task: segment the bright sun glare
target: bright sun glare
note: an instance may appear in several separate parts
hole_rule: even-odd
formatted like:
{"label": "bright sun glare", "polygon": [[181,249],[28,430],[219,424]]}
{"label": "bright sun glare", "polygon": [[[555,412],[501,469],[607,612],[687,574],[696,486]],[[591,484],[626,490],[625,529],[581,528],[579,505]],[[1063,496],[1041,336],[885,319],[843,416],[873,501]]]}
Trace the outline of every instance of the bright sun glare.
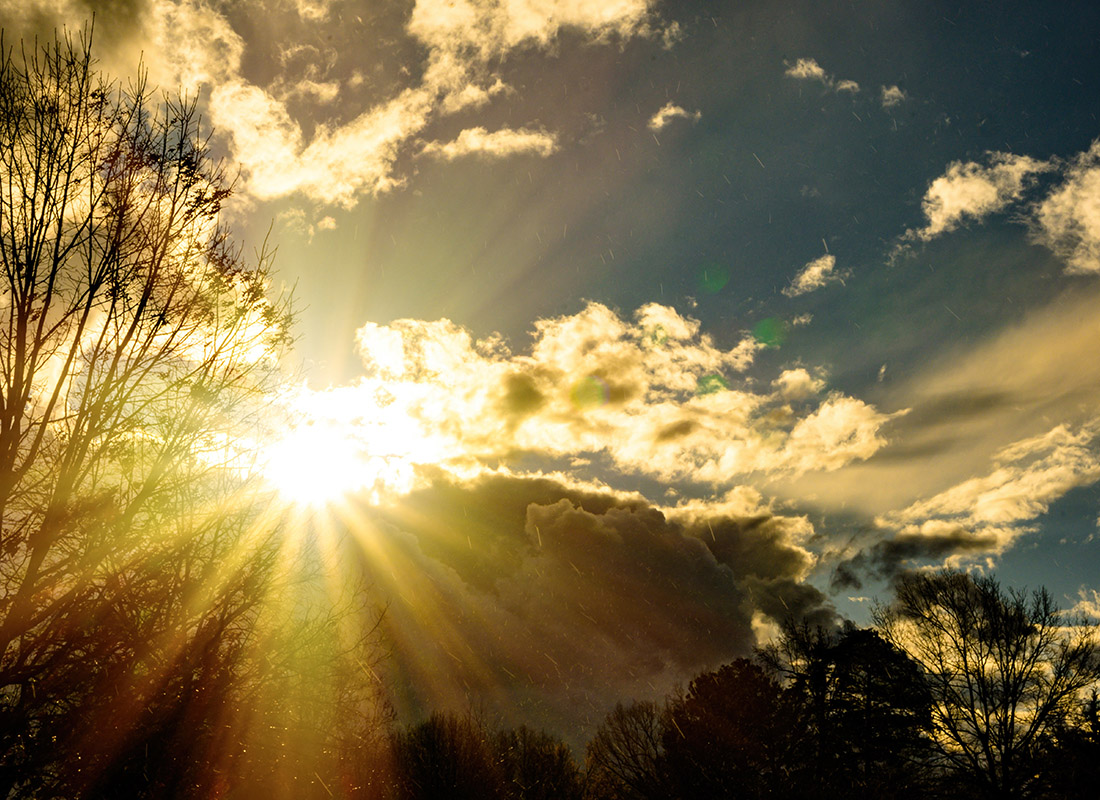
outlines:
{"label": "bright sun glare", "polygon": [[371,395],[358,386],[324,391],[299,390],[292,402],[297,421],[265,448],[263,471],[265,478],[284,500],[295,505],[316,508],[333,504],[353,495],[372,503],[380,502],[385,497],[407,493],[414,483],[414,464],[437,461],[438,456],[413,419],[395,405],[383,407],[370,402]]}
{"label": "bright sun glare", "polygon": [[329,424],[309,424],[300,426],[269,447],[264,471],[267,478],[281,496],[298,505],[322,506],[375,482],[371,478],[369,460],[360,450],[356,441]]}

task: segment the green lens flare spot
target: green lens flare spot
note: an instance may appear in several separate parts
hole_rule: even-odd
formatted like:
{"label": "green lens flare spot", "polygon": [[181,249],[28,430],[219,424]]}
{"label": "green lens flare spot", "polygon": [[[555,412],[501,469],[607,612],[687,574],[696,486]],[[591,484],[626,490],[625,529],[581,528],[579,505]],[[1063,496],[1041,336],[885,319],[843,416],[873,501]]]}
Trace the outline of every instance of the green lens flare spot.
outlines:
{"label": "green lens flare spot", "polygon": [[699,275],[699,287],[700,291],[706,294],[716,294],[722,290],[728,283],[730,279],[730,274],[728,269],[716,263],[709,263],[703,267]]}
{"label": "green lens flare spot", "polygon": [[787,323],[778,317],[769,317],[756,324],[752,329],[752,333],[757,342],[767,347],[779,347],[784,343],[787,337],[788,329]]}
{"label": "green lens flare spot", "polygon": [[601,406],[608,402],[609,391],[606,382],[596,376],[588,376],[573,384],[570,390],[570,399],[574,407],[580,410],[585,410]]}
{"label": "green lens flare spot", "polygon": [[668,341],[669,337],[667,332],[663,325],[657,325],[648,329],[645,334],[645,340],[648,345],[652,347],[663,347]]}
{"label": "green lens flare spot", "polygon": [[722,391],[728,390],[730,387],[728,381],[720,375],[714,374],[709,374],[700,377],[697,383],[696,394],[700,396],[712,394]]}

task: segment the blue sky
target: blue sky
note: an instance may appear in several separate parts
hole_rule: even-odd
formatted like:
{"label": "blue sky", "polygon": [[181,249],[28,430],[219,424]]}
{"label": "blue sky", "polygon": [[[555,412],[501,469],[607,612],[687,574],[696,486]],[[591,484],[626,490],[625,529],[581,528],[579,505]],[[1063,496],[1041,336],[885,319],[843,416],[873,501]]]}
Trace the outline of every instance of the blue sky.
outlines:
{"label": "blue sky", "polygon": [[365,459],[401,462],[396,473],[373,472],[339,516],[388,565],[375,585],[391,604],[392,676],[401,710],[484,702],[503,716],[583,732],[618,698],[656,696],[698,671],[747,652],[788,613],[825,621],[835,612],[862,621],[896,570],[946,564],[995,571],[1013,586],[1045,584],[1063,606],[1096,611],[1100,458],[1100,52],[1100,10],[1093,3],[745,2],[382,0],[167,0],[0,2],[0,19],[10,33],[39,36],[95,15],[95,47],[104,69],[125,77],[142,54],[154,82],[195,95],[215,130],[213,145],[241,175],[227,216],[246,248],[271,235],[280,277],[296,291],[305,407]]}

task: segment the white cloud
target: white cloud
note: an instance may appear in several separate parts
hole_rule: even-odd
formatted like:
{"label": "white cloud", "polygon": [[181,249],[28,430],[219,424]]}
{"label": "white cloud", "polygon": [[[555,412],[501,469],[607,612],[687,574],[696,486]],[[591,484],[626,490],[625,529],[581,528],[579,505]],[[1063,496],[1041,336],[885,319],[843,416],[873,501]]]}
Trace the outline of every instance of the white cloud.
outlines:
{"label": "white cloud", "polygon": [[351,207],[362,194],[382,192],[400,183],[392,174],[392,166],[401,145],[425,125],[430,111],[430,97],[421,90],[406,90],[390,101],[361,115],[346,125],[335,128],[319,125],[310,144],[305,144],[301,130],[283,104],[258,87],[238,81],[219,85],[209,99],[214,124],[233,131],[233,156],[245,171],[247,191],[258,198],[270,199],[298,192],[320,202]]}
{"label": "white cloud", "polygon": [[428,66],[425,75],[425,84],[445,96],[464,90],[472,76],[479,75],[491,60],[519,47],[549,48],[563,28],[578,30],[596,41],[615,36],[623,38],[654,33],[650,19],[653,0],[491,0],[484,2],[469,0],[417,0],[407,26],[407,31],[429,48]]}
{"label": "white cloud", "polygon": [[[403,184],[403,176],[395,173],[398,156],[410,149],[422,128],[436,116],[480,107],[508,89],[489,66],[516,48],[550,49],[564,29],[595,43],[638,36],[676,38],[678,26],[657,27],[651,12],[656,0],[416,0],[404,29],[425,49],[421,81],[381,100],[347,120],[332,110],[328,119],[320,112],[337,101],[342,84],[318,69],[298,70],[297,52],[312,47],[293,48],[280,65],[281,72],[262,85],[253,83],[241,72],[245,46],[222,6],[201,0],[151,0],[131,19],[107,10],[117,28],[126,28],[125,42],[112,40],[109,27],[98,39],[111,44],[110,63],[143,51],[153,84],[178,87],[210,98],[210,113],[243,174],[241,189],[263,200],[299,193],[320,204],[350,206],[362,198]],[[557,147],[554,132],[510,131],[479,135],[474,127],[451,145],[439,145],[446,154],[526,152],[546,153]],[[32,28],[43,20],[74,26],[81,24],[88,4],[74,0],[51,0],[26,4],[0,0],[18,25]],[[285,7],[305,22],[332,22],[335,0],[294,0]],[[308,100],[308,117],[299,115],[295,101]],[[353,74],[347,85],[363,82]]]}
{"label": "white cloud", "polygon": [[922,210],[928,223],[922,228],[907,231],[904,238],[927,241],[952,230],[967,221],[978,221],[1020,199],[1025,189],[1036,174],[1052,169],[1052,163],[1023,156],[1001,153],[989,153],[987,166],[972,162],[952,162],[944,174],[932,181],[922,201]]}
{"label": "white cloud", "polygon": [[880,96],[881,102],[883,108],[891,108],[899,105],[903,102],[908,99],[908,95],[896,85],[888,86],[881,86]]}
{"label": "white cloud", "polygon": [[674,104],[670,101],[657,112],[649,121],[648,126],[652,131],[659,131],[669,124],[673,119],[680,118],[689,120],[693,122],[700,120],[702,115],[700,111],[689,112],[679,106]]}
{"label": "white cloud", "polygon": [[478,155],[486,157],[503,157],[520,154],[548,156],[557,150],[558,145],[555,136],[544,131],[523,129],[503,129],[491,132],[482,127],[476,127],[462,131],[455,140],[446,143],[430,142],[423,148],[422,153],[450,160],[470,155]]}
{"label": "white cloud", "polygon": [[[856,399],[834,394],[817,404],[810,400],[821,384],[797,369],[779,376],[775,392],[755,392],[738,385],[737,373],[748,367],[758,346],[749,336],[729,351],[717,348],[696,322],[661,304],[644,306],[630,322],[595,302],[575,315],[538,321],[529,355],[514,355],[497,338],[476,342],[466,331],[445,320],[433,322],[401,320],[386,326],[367,324],[357,334],[369,376],[358,389],[367,405],[379,390],[396,399],[392,406],[411,416],[446,464],[469,465],[520,450],[569,459],[603,453],[622,470],[664,479],[683,479],[726,486],[737,477],[756,472],[776,474],[836,469],[852,461],[867,458],[886,442],[879,431],[891,417]],[[797,414],[787,402],[796,398],[809,402]]]}
{"label": "white cloud", "polygon": [[1073,489],[1100,480],[1100,424],[1094,423],[1073,428],[1061,424],[1042,434],[1015,442],[995,454],[991,470],[987,474],[966,480],[930,498],[916,502],[901,511],[885,515],[878,520],[879,525],[912,534],[930,535],[949,528],[964,528],[974,537],[997,543],[997,549],[1004,549],[1018,536],[1032,529],[1026,524],[1047,512],[1051,504]]}
{"label": "white cloud", "polygon": [[151,41],[147,57],[153,83],[165,86],[178,86],[193,92],[203,85],[217,85],[238,77],[244,50],[244,42],[231,26],[226,18],[211,7],[196,0],[183,0],[179,2],[155,2],[151,4],[149,29]]}
{"label": "white cloud", "polygon": [[787,399],[796,401],[806,399],[819,393],[825,387],[825,382],[819,378],[815,378],[804,368],[800,367],[783,371],[778,378],[773,381],[773,385],[777,387],[783,397]]}
{"label": "white cloud", "polygon": [[1100,274],[1100,139],[1071,161],[1065,173],[1064,181],[1034,208],[1034,233],[1035,239],[1067,260],[1067,272],[1082,274]]}
{"label": "white cloud", "polygon": [[796,297],[824,287],[830,283],[842,281],[845,275],[834,271],[836,260],[834,255],[826,254],[806,264],[800,272],[794,278],[789,286],[783,289],[783,294],[789,297]]}
{"label": "white cloud", "polygon": [[827,85],[831,82],[831,78],[819,64],[813,59],[802,58],[797,60],[794,64],[788,67],[784,74],[789,77],[806,80],[817,80]]}
{"label": "white cloud", "polygon": [[820,82],[824,86],[832,91],[855,93],[860,91],[860,86],[856,81],[847,79],[838,80],[824,70],[814,59],[806,58],[800,58],[793,64],[788,66],[784,73],[788,77],[800,80],[807,80]]}
{"label": "white cloud", "polygon": [[497,76],[493,83],[487,86],[483,86],[475,83],[469,83],[460,90],[449,93],[441,103],[441,111],[445,114],[455,113],[460,111],[480,108],[487,104],[495,97],[500,94],[508,93],[513,91]]}
{"label": "white cloud", "polygon": [[313,22],[318,22],[323,21],[329,17],[335,0],[293,0],[293,3],[301,19]]}
{"label": "white cloud", "polygon": [[1095,621],[1100,621],[1100,592],[1082,587],[1078,593],[1078,600],[1070,610],[1070,614],[1083,616]]}

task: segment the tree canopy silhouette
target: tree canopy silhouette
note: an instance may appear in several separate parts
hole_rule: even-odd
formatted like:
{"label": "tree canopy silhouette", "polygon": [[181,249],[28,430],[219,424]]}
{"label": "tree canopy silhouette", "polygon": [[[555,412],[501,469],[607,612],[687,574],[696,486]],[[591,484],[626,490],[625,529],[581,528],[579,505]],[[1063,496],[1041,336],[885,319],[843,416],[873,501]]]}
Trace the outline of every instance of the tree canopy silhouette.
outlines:
{"label": "tree canopy silhouette", "polygon": [[876,623],[886,640],[905,650],[920,667],[931,694],[934,737],[943,764],[972,795],[1001,798],[1033,796],[1046,773],[1041,747],[1072,714],[1083,699],[1081,694],[1100,679],[1100,658],[1096,624],[1061,612],[1045,589],[1033,591],[1003,590],[994,578],[947,570],[934,573],[907,573],[896,582],[894,602],[875,611]]}
{"label": "tree canopy silhouette", "polygon": [[215,773],[202,758],[240,751],[243,736],[220,723],[243,697],[230,689],[272,670],[244,662],[249,642],[256,640],[256,611],[275,573],[278,544],[273,526],[257,525],[256,508],[242,488],[248,473],[238,438],[277,377],[276,360],[288,341],[289,306],[268,298],[270,256],[262,251],[249,263],[234,246],[218,213],[231,188],[222,167],[210,159],[194,103],[178,97],[157,100],[141,78],[123,89],[106,81],[94,68],[85,39],[61,39],[45,46],[0,47],[0,668],[0,797],[31,785],[40,797],[92,794],[142,796],[132,781],[173,786],[175,792],[210,796]]}

